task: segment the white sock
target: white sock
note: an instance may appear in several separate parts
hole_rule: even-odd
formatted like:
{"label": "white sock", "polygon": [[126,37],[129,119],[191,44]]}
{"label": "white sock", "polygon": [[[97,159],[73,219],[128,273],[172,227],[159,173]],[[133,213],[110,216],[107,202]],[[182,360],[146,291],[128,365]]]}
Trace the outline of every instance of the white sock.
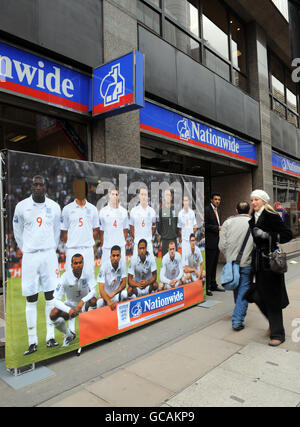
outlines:
{"label": "white sock", "polygon": [[61,317],[60,317],[55,321],[53,322],[55,327],[61,332],[66,335],[69,336],[71,335],[70,331],[66,324],[65,320]]}
{"label": "white sock", "polygon": [[29,346],[33,344],[38,344],[37,331],[37,301],[35,302],[30,302],[26,301],[26,320],[28,332],[28,340]]}
{"label": "white sock", "polygon": [[74,318],[70,318],[68,322],[70,331],[72,331],[75,335],[75,321],[76,319]]}
{"label": "white sock", "polygon": [[54,299],[48,301],[46,299],[45,308],[46,325],[47,331],[46,342],[51,339],[54,339],[54,325],[50,318],[50,314],[52,310],[54,307]]}

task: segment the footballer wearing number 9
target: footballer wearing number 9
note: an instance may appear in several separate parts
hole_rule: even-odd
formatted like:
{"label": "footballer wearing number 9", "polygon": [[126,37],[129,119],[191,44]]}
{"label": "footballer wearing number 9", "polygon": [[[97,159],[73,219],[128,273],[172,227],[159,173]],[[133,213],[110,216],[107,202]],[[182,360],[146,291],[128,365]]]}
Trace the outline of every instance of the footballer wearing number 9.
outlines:
{"label": "footballer wearing number 9", "polygon": [[54,302],[53,295],[59,275],[58,262],[56,251],[59,242],[60,234],[60,228],[61,210],[58,204],[46,196],[46,184],[43,176],[36,176],[32,178],[31,192],[31,196],[18,203],[16,206],[13,219],[13,227],[15,240],[23,254],[22,265],[22,294],[26,299],[26,321],[28,333],[28,349],[24,354],[25,356],[33,353],[37,350],[38,341],[37,332],[37,307],[39,291],[43,290],[46,302],[45,307],[46,330],[47,328],[46,343],[47,347],[52,348],[58,345],[54,337],[54,326],[50,319],[49,315],[53,307]]}

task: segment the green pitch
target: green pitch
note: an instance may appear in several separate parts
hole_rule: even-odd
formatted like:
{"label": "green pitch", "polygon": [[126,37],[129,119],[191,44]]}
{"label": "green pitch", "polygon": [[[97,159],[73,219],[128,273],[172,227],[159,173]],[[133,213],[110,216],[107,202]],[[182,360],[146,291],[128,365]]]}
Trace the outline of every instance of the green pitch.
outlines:
{"label": "green pitch", "polygon": [[[38,348],[37,352],[33,353],[32,355],[24,356],[24,352],[28,349],[28,339],[25,312],[26,302],[26,298],[21,295],[21,278],[9,278],[7,286],[6,311],[6,367],[10,369],[24,366],[64,354],[68,352],[77,350],[79,348],[78,317],[76,319],[76,339],[68,348],[61,348],[64,337],[62,333],[55,329],[55,338],[60,346],[53,348],[46,348],[46,341],[45,303],[43,291],[39,293],[37,318]],[[157,277],[159,282],[161,264],[161,258],[156,258],[157,268]],[[99,270],[99,266],[95,270],[95,277],[97,277]],[[127,271],[129,264],[127,262]],[[97,286],[97,293],[99,291]]]}

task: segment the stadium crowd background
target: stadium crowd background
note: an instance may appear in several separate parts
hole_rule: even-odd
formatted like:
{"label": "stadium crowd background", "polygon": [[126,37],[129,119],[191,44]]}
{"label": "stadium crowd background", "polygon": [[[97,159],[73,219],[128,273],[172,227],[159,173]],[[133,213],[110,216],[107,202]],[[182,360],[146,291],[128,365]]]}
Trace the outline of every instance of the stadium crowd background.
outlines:
{"label": "stadium crowd background", "polygon": [[[41,175],[46,179],[47,187],[47,196],[55,201],[60,205],[61,209],[74,200],[73,189],[73,181],[80,178],[85,179],[88,184],[88,189],[87,200],[96,206],[99,199],[104,197],[100,182],[108,181],[116,185],[117,181],[113,169],[109,170],[104,166],[103,171],[104,178],[100,181],[93,175],[88,175],[91,171],[86,169],[83,162],[51,158],[44,156],[31,156],[25,153],[24,156],[18,156],[14,159],[14,163],[8,166],[9,181],[10,185],[5,188],[7,199],[6,207],[8,212],[8,218],[12,219],[16,204],[31,195],[31,186],[32,178],[36,175]],[[8,265],[8,269],[19,267],[22,257],[22,253],[18,247],[13,235],[12,220],[7,221],[6,236],[6,242]],[[153,238],[153,246],[154,254],[157,258],[161,256],[161,248],[160,237],[156,231]],[[205,243],[204,234],[204,224],[198,229],[196,235],[197,246],[203,248]],[[58,260],[60,264],[65,262],[65,250],[63,242],[60,241],[57,251]],[[129,231],[126,246],[126,256],[130,257],[133,252],[133,241]],[[99,240],[95,245],[95,259],[100,260],[102,253]],[[149,190],[151,182],[157,181],[157,175],[147,174],[147,185]],[[136,181],[141,181],[140,172],[137,172]],[[152,206],[158,215],[159,206]],[[119,189],[121,193],[127,191],[127,187]],[[178,237],[178,249],[181,250],[181,244]],[[122,202],[120,204],[127,209]]]}

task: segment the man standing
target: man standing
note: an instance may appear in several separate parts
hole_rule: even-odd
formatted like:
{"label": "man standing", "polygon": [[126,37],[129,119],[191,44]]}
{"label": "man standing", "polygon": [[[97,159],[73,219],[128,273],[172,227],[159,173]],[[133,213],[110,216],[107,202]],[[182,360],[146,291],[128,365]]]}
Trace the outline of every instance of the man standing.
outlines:
{"label": "man standing", "polygon": [[197,228],[197,224],[195,214],[193,210],[189,206],[190,201],[188,196],[183,196],[183,209],[179,211],[178,218],[178,228],[180,232],[182,243],[182,259],[184,260],[186,253],[188,253],[190,249],[190,234],[196,234]]}
{"label": "man standing", "polygon": [[[242,246],[248,230],[250,215],[249,217],[250,205],[246,202],[239,202],[236,207],[237,215],[229,218],[225,221],[222,227],[222,231],[220,235],[219,248],[223,253],[226,259],[226,262],[235,261]],[[237,331],[244,329],[243,323],[248,307],[248,302],[242,298],[250,287],[251,273],[251,267],[253,243],[252,235],[250,234],[240,262],[240,277],[239,286],[234,291],[234,296],[235,306],[232,318],[232,328]]]}
{"label": "man standing", "polygon": [[[68,269],[61,277],[58,285],[54,294],[54,307],[50,314],[50,318],[58,330],[64,333],[64,341],[62,347],[67,347],[75,338],[75,318],[81,312],[89,311],[89,308],[96,308],[96,284],[94,274],[89,271],[84,272],[84,260],[82,254],[77,253],[73,255],[71,262],[71,270]],[[69,321],[68,328],[65,321]],[[63,302],[64,297],[65,301]]]}
{"label": "man standing", "polygon": [[108,305],[112,311],[116,309],[117,303],[127,299],[126,282],[127,275],[126,274],[126,267],[124,267],[124,263],[121,262],[121,248],[116,245],[111,248],[111,253],[109,262],[101,265],[100,271],[98,277],[99,289],[100,293],[100,297],[97,302],[97,308],[104,307],[102,306]]}
{"label": "man standing", "polygon": [[15,239],[19,247],[23,253],[22,266],[22,295],[26,297],[26,320],[28,332],[28,338],[29,348],[23,355],[29,355],[37,351],[38,342],[37,331],[37,308],[39,291],[43,290],[46,302],[45,307],[45,313],[47,333],[46,338],[46,345],[50,348],[58,345],[54,338],[54,327],[49,316],[52,309],[54,300],[53,295],[59,275],[58,262],[56,251],[59,242],[60,234],[60,228],[61,210],[58,204],[46,196],[46,184],[43,176],[35,176],[32,180],[31,190],[33,195],[18,203],[15,209],[13,220],[13,227]]}
{"label": "man standing", "polygon": [[177,250],[177,224],[178,220],[175,215],[175,211],[172,207],[172,194],[169,188],[164,191],[164,198],[162,206],[159,211],[159,221],[157,227],[158,234],[160,235],[162,244],[162,256],[168,253],[168,246],[171,241],[175,243]]}
{"label": "man standing", "polygon": [[204,264],[202,256],[201,251],[196,245],[196,239],[194,234],[190,234],[190,246],[189,251],[185,253],[185,258],[183,258],[184,274],[182,279],[183,283],[193,282],[199,280],[203,279],[205,277],[204,268]]}
{"label": "man standing", "polygon": [[219,208],[221,201],[221,195],[218,193],[213,193],[211,197],[211,202],[205,209],[205,240],[206,262],[206,295],[211,296],[213,295],[212,291],[219,291],[224,292],[224,290],[217,285],[216,280],[216,273],[219,255],[219,250],[218,246],[219,240],[219,234],[221,230],[221,220]]}
{"label": "man standing", "polygon": [[109,201],[108,205],[101,209],[99,213],[100,223],[100,241],[103,242],[102,263],[105,264],[110,262],[111,248],[116,245],[121,248],[121,261],[126,269],[126,253],[125,248],[128,232],[128,213],[123,207],[119,205],[119,191],[117,188],[109,189]]}
{"label": "man standing", "polygon": [[76,253],[80,252],[84,259],[84,269],[88,271],[90,274],[94,274],[94,245],[99,233],[99,219],[98,212],[95,206],[90,203],[86,200],[86,182],[83,180],[75,180],[73,186],[75,200],[63,208],[62,215],[62,223],[61,227],[62,233],[61,240],[66,243],[66,269],[70,269],[72,256]]}
{"label": "man standing", "polygon": [[143,296],[156,291],[159,285],[156,283],[157,273],[157,268],[155,260],[153,253],[149,253],[147,250],[147,242],[145,239],[141,239],[138,244],[138,254],[133,256],[130,263],[128,271],[128,297],[132,297],[133,295],[136,297]]}
{"label": "man standing", "polygon": [[159,290],[164,290],[173,288],[181,285],[182,283],[183,270],[182,261],[180,253],[176,252],[176,247],[175,242],[169,242],[168,252],[163,256],[160,274],[160,279]]}
{"label": "man standing", "polygon": [[138,251],[137,249],[138,243],[141,239],[145,239],[147,242],[147,251],[151,254],[153,254],[153,250],[152,237],[155,232],[156,222],[156,214],[153,208],[148,205],[148,192],[147,188],[143,187],[139,191],[139,196],[140,204],[132,209],[130,213],[130,229],[132,237],[134,240],[134,250],[133,255],[136,256]]}

